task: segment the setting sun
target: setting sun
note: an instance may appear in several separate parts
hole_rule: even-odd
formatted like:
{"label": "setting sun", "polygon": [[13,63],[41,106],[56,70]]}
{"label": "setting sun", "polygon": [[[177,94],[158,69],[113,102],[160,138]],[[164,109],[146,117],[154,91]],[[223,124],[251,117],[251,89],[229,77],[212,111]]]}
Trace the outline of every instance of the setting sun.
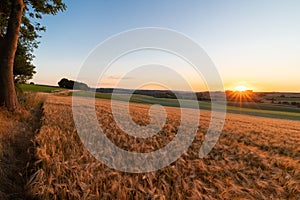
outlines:
{"label": "setting sun", "polygon": [[247,90],[248,89],[244,86],[242,85],[238,85],[240,86],[235,87],[235,90],[241,92],[243,92]]}

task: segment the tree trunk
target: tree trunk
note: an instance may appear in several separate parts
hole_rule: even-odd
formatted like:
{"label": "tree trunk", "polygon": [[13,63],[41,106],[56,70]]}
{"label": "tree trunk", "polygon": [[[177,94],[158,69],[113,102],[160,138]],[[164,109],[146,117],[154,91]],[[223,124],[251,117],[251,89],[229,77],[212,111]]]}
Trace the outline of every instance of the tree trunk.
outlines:
{"label": "tree trunk", "polygon": [[20,30],[21,23],[24,7],[25,6],[23,0],[12,0],[12,5],[6,34],[0,40],[0,104],[6,106],[9,111],[15,111],[19,109],[19,105],[16,93],[14,84],[13,71],[14,60],[18,42],[18,38]]}

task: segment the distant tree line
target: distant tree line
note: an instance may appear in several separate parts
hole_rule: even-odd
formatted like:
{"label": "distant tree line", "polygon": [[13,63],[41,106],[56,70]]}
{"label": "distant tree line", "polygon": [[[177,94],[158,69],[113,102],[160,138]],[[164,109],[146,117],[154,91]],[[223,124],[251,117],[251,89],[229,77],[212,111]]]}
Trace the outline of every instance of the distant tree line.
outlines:
{"label": "distant tree line", "polygon": [[282,101],[284,102],[280,101],[279,100],[278,104],[290,105],[299,107],[300,109],[300,102],[292,102]]}
{"label": "distant tree line", "polygon": [[189,99],[191,100],[195,98],[195,94],[198,101],[211,101],[209,92],[196,92],[196,93],[185,91],[178,91],[174,92],[169,90],[134,90],[130,89],[112,88],[98,88],[97,87],[96,92],[103,93],[114,93],[112,92],[119,94],[136,94],[150,96],[157,98],[161,98],[178,99]]}
{"label": "distant tree line", "polygon": [[[69,80],[65,78],[61,79],[58,83],[59,87],[64,88],[71,89],[84,90],[88,90],[90,89],[88,85],[84,83],[71,80]],[[75,89],[74,87],[75,85]]]}

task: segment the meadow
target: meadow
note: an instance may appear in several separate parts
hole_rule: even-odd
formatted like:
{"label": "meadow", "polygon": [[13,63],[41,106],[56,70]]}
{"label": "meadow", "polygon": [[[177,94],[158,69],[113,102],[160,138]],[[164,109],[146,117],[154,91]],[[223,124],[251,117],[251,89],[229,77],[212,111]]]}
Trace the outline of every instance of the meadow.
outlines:
{"label": "meadow", "polygon": [[[282,105],[276,105],[268,103],[255,103],[243,102],[240,108],[240,104],[236,102],[228,102],[226,109],[230,113],[244,114],[248,115],[266,117],[285,119],[300,120],[300,108],[293,107],[289,107]],[[125,101],[130,98],[130,102],[136,103],[147,104],[157,104],[165,106],[175,107],[192,108],[194,107],[192,100],[181,99],[182,105],[180,105],[178,99],[161,98],[157,98],[149,96],[134,94],[129,98],[128,94],[115,94],[113,98],[114,100]],[[69,92],[69,96],[93,97],[101,99],[110,99],[112,98],[111,94],[107,93],[100,93],[98,92],[94,93],[86,91],[76,91],[74,92]],[[211,110],[211,103],[207,101],[198,101],[199,109],[204,110]],[[221,106],[216,106],[216,111],[221,110]]]}
{"label": "meadow", "polygon": [[[236,102],[228,102],[227,107],[227,112],[231,113],[244,114],[253,116],[257,116],[274,118],[285,119],[300,120],[300,108],[283,105],[267,103],[263,103],[243,102],[240,104]],[[87,91],[75,91],[73,92],[66,89],[54,86],[40,85],[36,85],[20,84],[19,86],[22,91],[33,93],[39,92],[46,93],[64,93],[64,95],[72,96],[73,95],[78,96],[95,98],[104,99],[111,99],[112,97],[111,93],[103,93],[97,92],[95,93]],[[154,97],[136,94],[133,94],[131,98],[130,97],[130,102],[136,103],[147,104],[159,104],[165,106],[177,107],[192,108],[194,104],[189,100],[181,100],[182,104],[181,106],[177,99],[161,98],[156,98]],[[198,101],[199,108],[203,110],[211,110],[211,103],[207,101]],[[118,94],[114,96],[115,100],[123,101],[127,101],[128,97],[128,94]],[[283,98],[279,98],[284,101],[297,100],[297,98]],[[217,110],[221,108],[216,107]]]}
{"label": "meadow", "polygon": [[[34,172],[27,185],[27,191],[33,197],[43,199],[300,199],[300,125],[299,121],[267,118],[235,114],[227,114],[225,125],[218,142],[210,153],[201,160],[198,156],[198,152],[203,141],[210,119],[210,111],[201,110],[200,123],[196,136],[190,148],[176,161],[166,167],[154,172],[135,174],[122,172],[109,168],[95,159],[83,146],[76,131],[72,117],[71,97],[65,96],[48,95],[44,108],[40,131],[34,138],[34,144],[36,160],[33,167]],[[118,146],[128,151],[139,152],[147,152],[158,149],[167,144],[174,138],[179,127],[180,113],[179,107],[165,107],[167,114],[167,120],[161,131],[155,136],[145,139],[138,139],[128,135],[119,128],[113,119],[109,100],[96,99],[96,108],[99,124],[109,139]],[[131,118],[138,124],[145,125],[149,122],[148,112],[150,105],[144,104],[130,103]],[[121,107],[125,105],[122,101],[116,103]]]}
{"label": "meadow", "polygon": [[58,87],[58,86],[41,85],[27,84],[18,84],[17,87],[18,88],[22,91],[24,92],[37,93],[35,92],[51,93],[57,91],[61,91],[66,90],[66,89]]}

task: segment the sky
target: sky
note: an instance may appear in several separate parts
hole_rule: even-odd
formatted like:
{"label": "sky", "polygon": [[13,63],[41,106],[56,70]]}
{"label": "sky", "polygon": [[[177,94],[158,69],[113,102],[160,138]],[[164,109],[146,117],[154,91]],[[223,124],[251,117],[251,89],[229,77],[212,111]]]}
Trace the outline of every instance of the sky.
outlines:
{"label": "sky", "polygon": [[[147,27],[157,27],[170,29],[183,34],[190,38],[203,48],[216,67],[224,84],[225,89],[233,89],[239,85],[243,85],[255,91],[281,91],[300,92],[300,0],[255,0],[251,1],[229,0],[213,0],[209,1],[195,0],[184,1],[174,0],[153,0],[149,1],[143,0],[110,0],[100,0],[76,1],[66,0],[67,10],[55,16],[44,16],[41,23],[47,27],[47,31],[42,34],[41,43],[35,54],[34,62],[37,72],[32,81],[38,84],[45,84],[56,85],[61,78],[77,79],[78,73],[95,48],[104,41],[112,36],[131,29]],[[150,51],[144,51],[131,54],[123,57],[112,64],[110,69],[99,80],[99,87],[115,87],[118,81],[123,82],[118,87],[138,87],[150,89],[169,87],[180,90],[188,90],[177,77],[161,68],[162,72],[150,63],[167,65],[171,68],[177,69],[179,75],[183,75],[183,79],[189,82],[193,90],[204,91],[209,83],[205,82],[205,77],[197,76],[193,71],[191,65],[170,54]],[[122,79],[123,74],[137,64],[146,66],[129,73]],[[138,80],[146,80],[143,85]],[[88,77],[85,82],[91,84]],[[151,77],[157,77],[151,82]],[[217,90],[221,88],[213,88]]]}

